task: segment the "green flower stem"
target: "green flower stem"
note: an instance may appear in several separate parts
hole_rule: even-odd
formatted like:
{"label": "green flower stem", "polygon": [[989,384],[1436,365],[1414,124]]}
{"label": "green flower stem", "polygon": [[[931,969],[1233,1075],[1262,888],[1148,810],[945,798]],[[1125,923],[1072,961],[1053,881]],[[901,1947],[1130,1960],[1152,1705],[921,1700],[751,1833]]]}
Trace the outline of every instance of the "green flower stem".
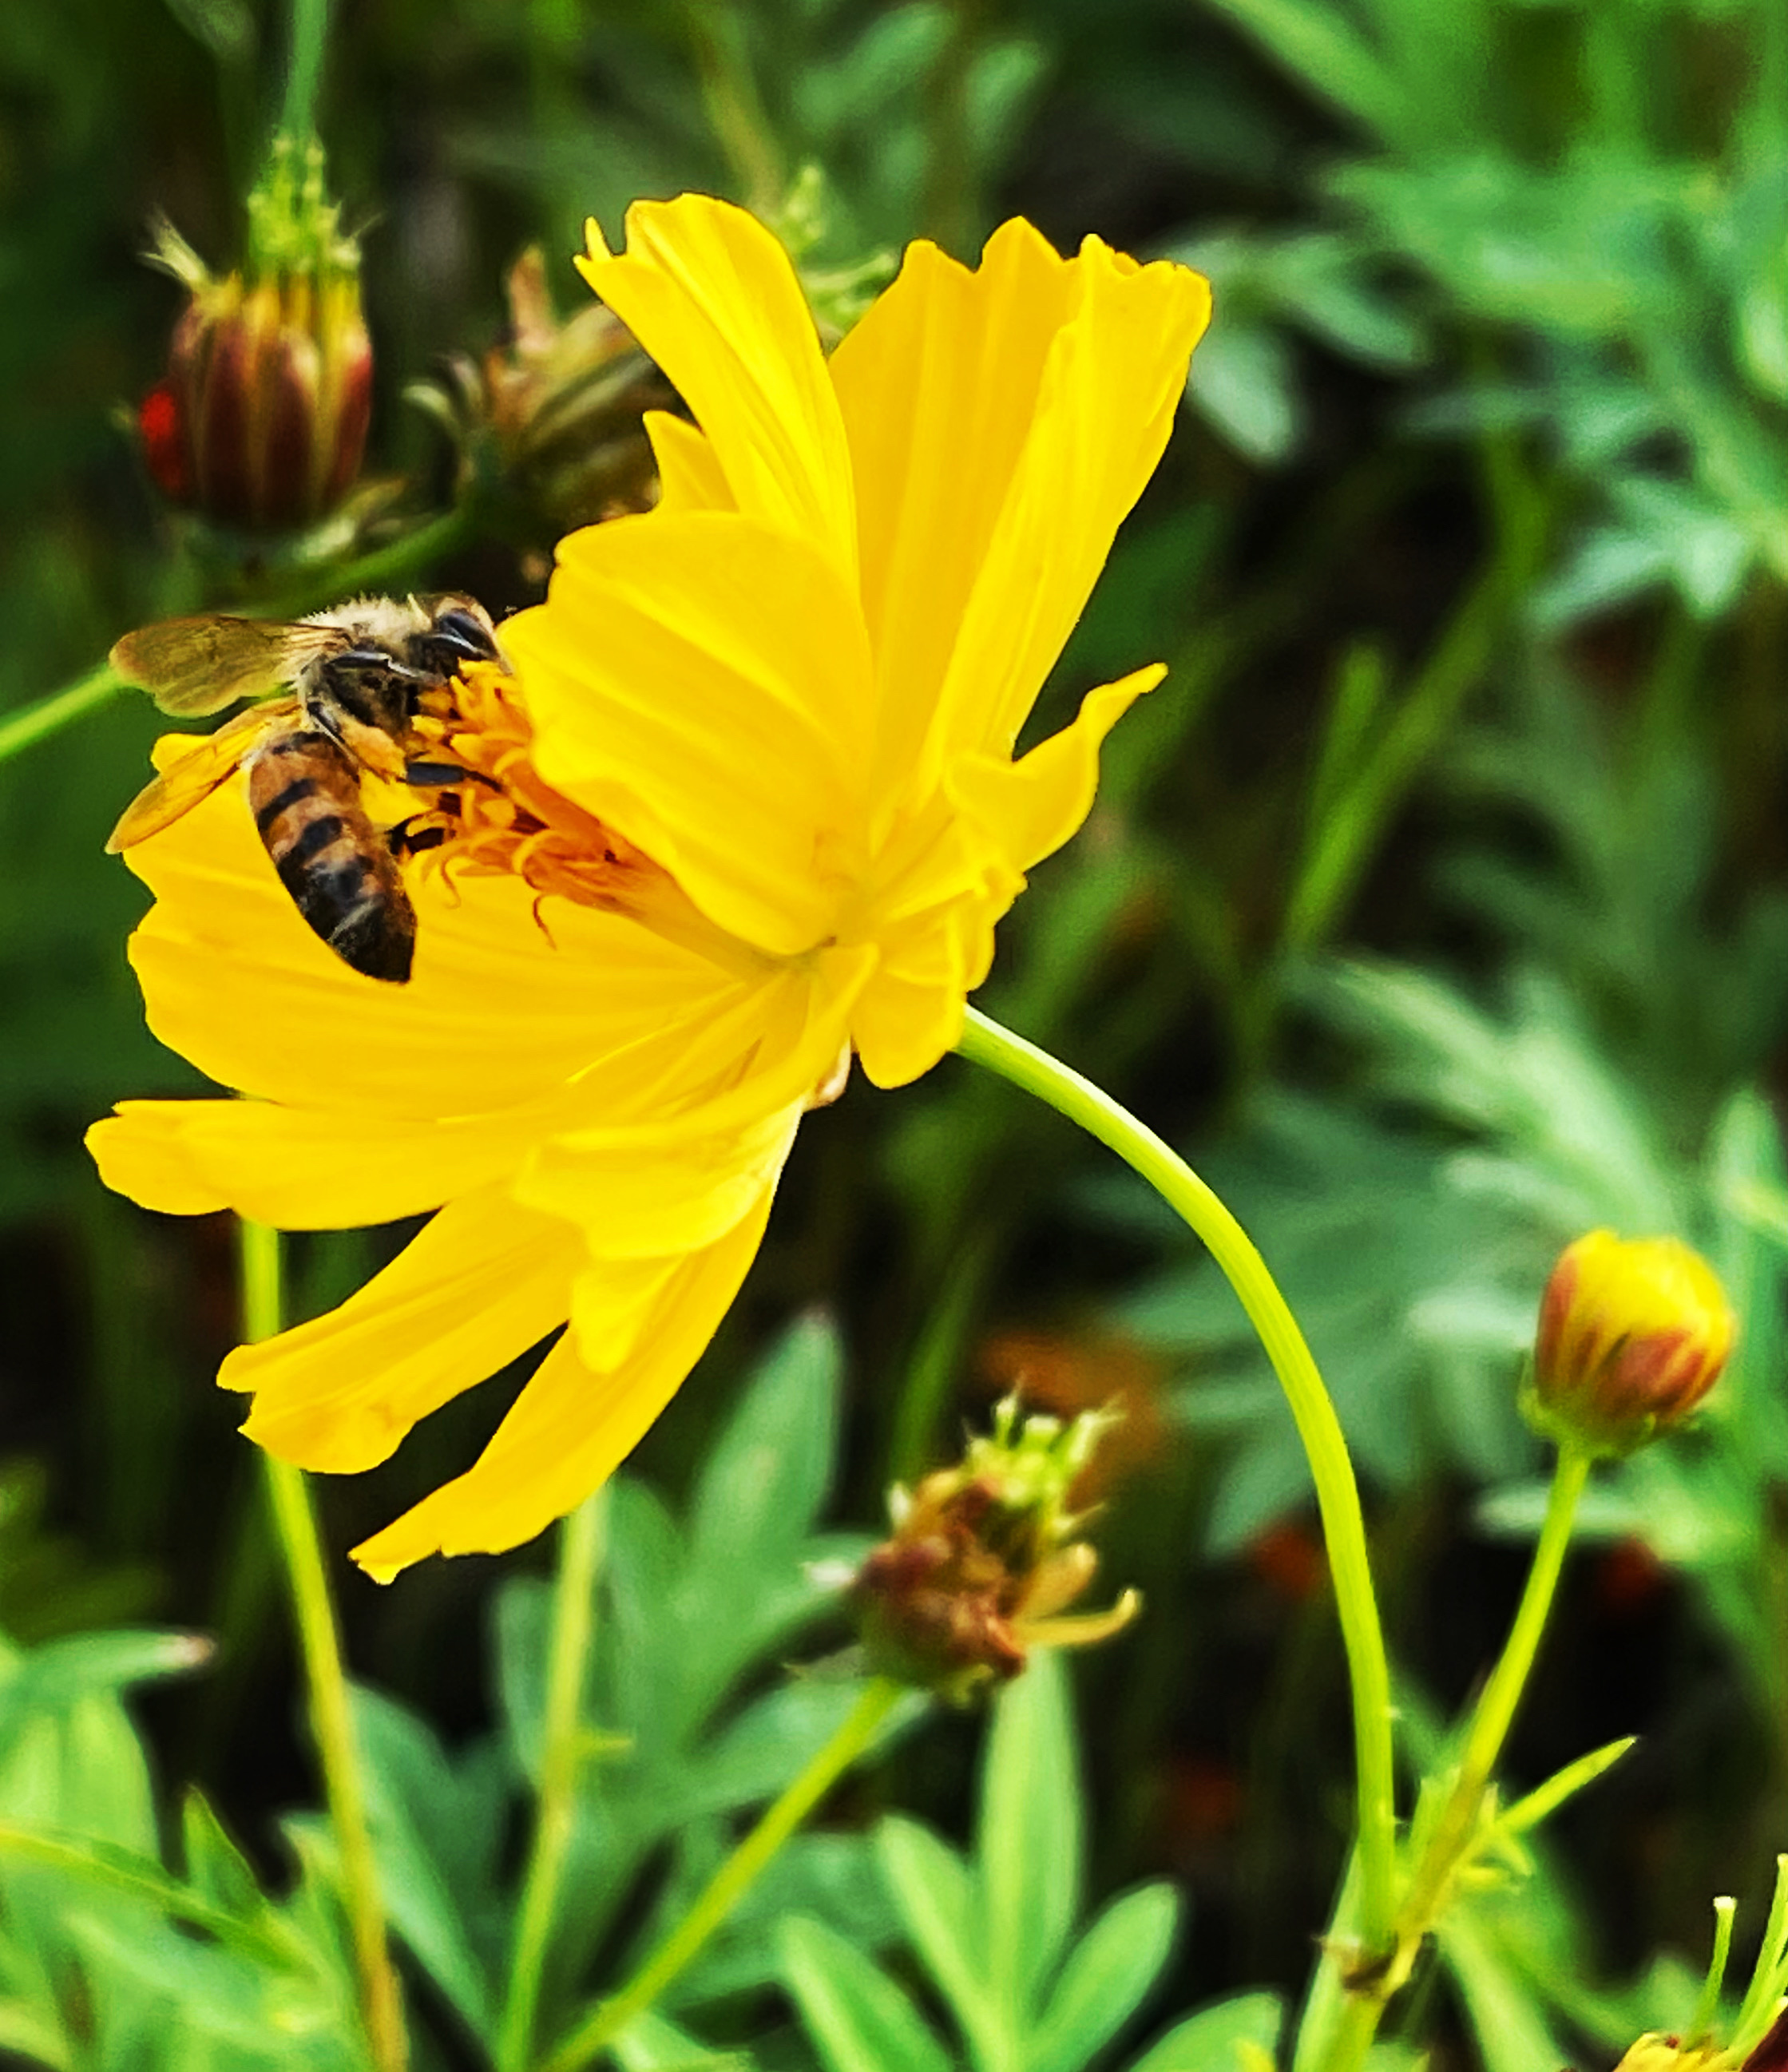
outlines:
{"label": "green flower stem", "polygon": [[1449,1880],[1477,1827],[1482,1804],[1532,1667],[1552,1603],[1577,1510],[1595,1456],[1586,1447],[1567,1443],[1559,1452],[1545,1517],[1515,1619],[1502,1653],[1478,1702],[1452,1786],[1404,1897],[1399,1916],[1399,1941],[1412,1956],[1432,1922]]}
{"label": "green flower stem", "polygon": [[1321,2058],[1323,2072],[1351,2072],[1364,2062],[1384,2008],[1409,1975],[1424,1940],[1444,1909],[1456,1874],[1469,1854],[1481,1827],[1486,1794],[1533,1665],[1551,1609],[1577,1510],[1595,1456],[1585,1446],[1568,1443],[1560,1447],[1545,1516],[1517,1614],[1502,1655],[1477,1704],[1456,1771],[1399,1906],[1391,1959],[1351,1987],[1349,2006]]}
{"label": "green flower stem", "polygon": [[328,28],[328,0],[292,0],[290,12],[291,29],[286,77],[278,125],[279,130],[301,144],[316,134],[315,109],[321,81]]}
{"label": "green flower stem", "polygon": [[710,127],[726,158],[746,204],[760,217],[774,218],[783,200],[787,182],[781,150],[761,96],[751,63],[746,17],[732,0],[684,0],[683,18]]}
{"label": "green flower stem", "polygon": [[586,1746],[580,1712],[594,1629],[594,1594],[603,1536],[604,1493],[598,1492],[570,1515],[563,1525],[549,1647],[536,1816],[495,2053],[496,2072],[524,2072],[530,2062],[543,1967],[558,1899],[562,1869],[573,1825],[577,1782]]}
{"label": "green flower stem", "polygon": [[651,2007],[706,1944],[762,1871],[835,1782],[866,1749],[906,1688],[890,1679],[878,1677],[867,1682],[851,1712],[718,1869],[690,1910],[626,1988],[598,2008],[545,2062],[540,2072],[581,2072],[632,2022]]}
{"label": "green flower stem", "polygon": [[[463,504],[416,528],[413,532],[344,565],[322,572],[276,599],[245,609],[245,616],[294,619],[348,594],[377,590],[405,582],[475,536],[478,520],[472,505]],[[0,763],[107,703],[127,684],[107,661],[98,664],[68,685],[0,717]]]}
{"label": "green flower stem", "polygon": [[1157,1137],[1091,1082],[970,1007],[958,1047],[962,1054],[1040,1098],[1117,1153],[1153,1187],[1206,1245],[1230,1281],[1261,1340],[1289,1404],[1314,1479],[1351,1679],[1357,1770],[1360,1938],[1368,1951],[1387,1947],[1395,1911],[1395,1809],[1389,1673],[1367,1556],[1362,1507],[1343,1435],[1317,1368],[1289,1306],[1252,1243],[1217,1195]]}
{"label": "green flower stem", "polygon": [[[377,2072],[405,2072],[409,2054],[400,1992],[388,1948],[335,1611],[309,1490],[301,1470],[263,1453],[272,1510],[290,1588],[305,1667],[307,1703],[337,1844],[370,2053]],[[278,1231],[245,1219],[240,1226],[244,1330],[250,1342],[275,1335],[283,1322]]]}
{"label": "green flower stem", "polygon": [[0,718],[0,763],[106,703],[123,687],[123,680],[108,661],[97,664],[70,684]]}

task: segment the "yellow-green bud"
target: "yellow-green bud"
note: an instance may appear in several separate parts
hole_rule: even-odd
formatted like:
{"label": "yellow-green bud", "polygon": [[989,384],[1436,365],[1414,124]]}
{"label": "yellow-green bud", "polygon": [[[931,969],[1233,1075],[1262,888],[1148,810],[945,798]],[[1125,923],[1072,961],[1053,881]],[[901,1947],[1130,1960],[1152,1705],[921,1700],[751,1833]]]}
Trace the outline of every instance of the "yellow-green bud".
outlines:
{"label": "yellow-green bud", "polygon": [[1735,1321],[1718,1278],[1704,1258],[1675,1238],[1622,1240],[1606,1229],[1590,1232],[1565,1249],[1552,1272],[1540,1305],[1531,1379],[1523,1403],[1531,1422],[1556,1441],[1587,1443],[1599,1453],[1627,1454],[1681,1419],[1707,1396],[1724,1367],[1733,1342]]}
{"label": "yellow-green bud", "polygon": [[676,394],[611,310],[589,302],[565,319],[555,309],[541,253],[532,247],[516,261],[508,278],[508,323],[507,339],[476,364],[462,355],[450,360],[442,379],[413,384],[406,395],[442,423],[458,448],[462,475],[502,486],[516,530],[546,541],[577,527],[649,507],[656,495],[656,460],[642,421],[644,413],[672,407]]}
{"label": "yellow-green bud", "polygon": [[1073,1614],[1065,1610],[1084,1591],[1097,1566],[1093,1548],[1075,1536],[1084,1519],[1069,1510],[1069,1493],[1110,1418],[1099,1412],[1083,1413],[1067,1424],[1047,1416],[1020,1420],[1014,1398],[1000,1404],[993,1436],[972,1440],[962,1464],[929,1475],[913,1490],[893,1494],[894,1533],[865,1559],[853,1587],[866,1651],[878,1671],[958,1701],[1021,1673],[1032,1646],[1087,1645],[1121,1629],[1141,1607],[1135,1592],[1126,1592],[1108,1613]]}

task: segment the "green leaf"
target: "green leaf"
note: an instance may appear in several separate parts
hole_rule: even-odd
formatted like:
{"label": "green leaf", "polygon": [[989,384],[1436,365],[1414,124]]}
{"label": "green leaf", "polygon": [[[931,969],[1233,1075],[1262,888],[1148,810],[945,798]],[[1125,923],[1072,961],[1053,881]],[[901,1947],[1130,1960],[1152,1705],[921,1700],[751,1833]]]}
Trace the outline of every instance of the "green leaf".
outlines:
{"label": "green leaf", "polygon": [[980,2047],[1006,2033],[989,1991],[984,1932],[976,1915],[974,1886],[970,1874],[958,1855],[927,1828],[895,1815],[883,1820],[876,1836],[878,1852],[895,1902],[912,1942],[965,2032]]}
{"label": "green leaf", "polygon": [[496,1682],[499,1705],[516,1769],[522,1776],[537,1781],[543,1727],[547,1647],[551,1614],[551,1586],[542,1577],[517,1576],[508,1578],[496,1594],[493,1614]]}
{"label": "green leaf", "polygon": [[780,1938],[785,1979],[830,2072],[952,2072],[949,2057],[901,1989],[851,1945],[812,1918],[799,1916],[784,1922]]}
{"label": "green leaf", "polygon": [[1457,1984],[1486,2072],[1533,2072],[1535,2067],[1562,2065],[1570,2054],[1561,2038],[1555,2036],[1519,1971],[1509,1960],[1474,1910],[1457,1905],[1446,1911],[1435,1925],[1441,1957]]}
{"label": "green leaf", "polygon": [[74,2072],[76,2062],[69,2042],[60,2032],[27,2007],[14,2001],[0,2001],[0,2053],[15,2054],[35,2063],[52,2068],[52,2072]]}
{"label": "green leaf", "polygon": [[220,60],[228,64],[245,64],[253,58],[257,39],[254,14],[245,0],[166,0],[170,11],[187,31]]}
{"label": "green leaf", "polygon": [[484,1807],[461,1790],[430,1729],[396,1702],[363,1688],[352,1692],[355,1724],[365,1761],[368,1811],[386,1908],[394,1928],[475,2034],[485,2034],[491,2014],[487,1982],[468,1940],[462,1911],[491,1892],[500,1807]]}
{"label": "green leaf", "polygon": [[[780,1975],[774,1933],[782,1920],[797,1914],[817,1916],[861,1949],[871,1951],[892,1941],[898,1933],[897,1917],[869,1836],[822,1832],[799,1834],[786,1844],[748,1891],[712,1942],[670,1989],[666,1999],[672,2007],[694,2006],[760,1987]],[[647,1940],[655,1944],[688,1906],[697,1887],[693,1877],[668,1895],[677,1908]]]}
{"label": "green leaf", "polygon": [[1265,323],[1239,317],[1213,328],[1200,346],[1187,384],[1190,400],[1223,437],[1250,459],[1265,466],[1288,458],[1299,442],[1301,427],[1291,349],[1282,331]]}
{"label": "green leaf", "polygon": [[634,2020],[609,2046],[624,2072],[751,2072],[756,2060],[742,2049],[711,2050],[658,2013],[649,2012]]}
{"label": "green leaf", "polygon": [[1178,1918],[1178,1897],[1169,1885],[1156,1883],[1120,1897],[1102,1913],[1074,1948],[1056,1983],[1043,2017],[1032,2033],[1025,2056],[1028,2072],[1076,2072],[1113,2037],[1142,2003],[1168,1959]]}
{"label": "green leaf", "polygon": [[1552,1778],[1509,1807],[1495,1822],[1498,1831],[1514,1836],[1536,1826],[1575,1794],[1600,1777],[1636,1745],[1637,1737],[1626,1737],[1585,1755],[1554,1774]]}
{"label": "green leaf", "polygon": [[861,1693],[860,1684],[812,1677],[792,1679],[765,1694],[702,1748],[699,1764],[690,1768],[680,1806],[665,1809],[666,1824],[711,1811],[728,1811],[773,1796],[832,1737],[855,1706]]}
{"label": "green leaf", "polygon": [[186,1792],[180,1811],[187,1882],[202,1898],[233,1914],[248,1918],[265,1904],[253,1868],[231,1839],[203,1794],[195,1786]]}
{"label": "green leaf", "polygon": [[681,1620],[687,1657],[701,1666],[700,1717],[723,1692],[741,1668],[824,1598],[803,1572],[808,1540],[828,1492],[836,1449],[841,1357],[836,1332],[824,1319],[810,1316],[794,1326],[750,1379],[736,1412],[710,1453],[690,1509]]}
{"label": "green leaf", "polygon": [[1129,2072],[1266,2072],[1273,2060],[1283,2017],[1283,2005],[1276,1994],[1256,1992],[1238,1996],[1205,2008],[1174,2027],[1129,2067]]}
{"label": "green leaf", "polygon": [[198,1635],[128,1629],[76,1636],[50,1642],[27,1652],[14,1652],[0,1663],[0,1748],[28,1717],[67,1710],[83,1697],[109,1695],[135,1684],[190,1672],[209,1659],[212,1643]]}
{"label": "green leaf", "polygon": [[302,1965],[309,1960],[302,1946],[275,1922],[256,1922],[242,1920],[168,1877],[156,1861],[132,1851],[103,1843],[84,1844],[9,1824],[0,1824],[0,1859],[17,1858],[43,1864],[107,1893],[138,1901],[162,1914],[208,1931],[224,1944],[273,1966]]}
{"label": "green leaf", "polygon": [[158,1842],[145,1752],[119,1701],[109,1694],[90,1692],[55,1711],[33,1713],[22,1725],[0,1758],[0,1804],[20,1823],[100,1840],[149,1856]]}
{"label": "green leaf", "polygon": [[1000,1694],[984,1753],[976,1840],[989,1980],[1021,2023],[1027,2021],[1043,1980],[1053,1971],[1079,1910],[1081,1889],[1082,1813],[1067,1679],[1058,1655],[1040,1651],[1024,1673]]}
{"label": "green leaf", "polygon": [[1338,106],[1372,130],[1387,134],[1395,128],[1399,111],[1395,84],[1371,46],[1346,26],[1339,10],[1300,0],[1215,0],[1218,9],[1251,33],[1315,93]]}

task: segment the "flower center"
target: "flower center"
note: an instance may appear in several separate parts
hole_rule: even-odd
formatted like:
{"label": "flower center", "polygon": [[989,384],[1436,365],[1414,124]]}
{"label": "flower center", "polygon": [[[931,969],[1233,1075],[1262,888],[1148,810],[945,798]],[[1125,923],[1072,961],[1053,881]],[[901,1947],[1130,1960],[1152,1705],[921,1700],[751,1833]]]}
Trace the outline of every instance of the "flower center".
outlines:
{"label": "flower center", "polygon": [[532,763],[533,729],[516,683],[494,664],[471,664],[462,677],[424,694],[413,723],[413,768],[436,763],[463,773],[438,786],[424,779],[414,787],[433,793],[432,805],[405,821],[397,846],[425,873],[517,875],[542,898],[556,894],[586,906],[637,915],[651,880],[666,880],[663,870],[602,821],[542,782]]}
{"label": "flower center", "polygon": [[422,695],[411,728],[412,789],[430,794],[431,803],[393,831],[393,847],[421,875],[517,876],[536,894],[535,920],[551,940],[541,904],[554,895],[636,920],[661,936],[741,975],[759,978],[776,961],[717,927],[701,914],[669,872],[614,828],[543,781],[532,761],[534,731],[519,684],[495,664],[470,664],[460,677]]}

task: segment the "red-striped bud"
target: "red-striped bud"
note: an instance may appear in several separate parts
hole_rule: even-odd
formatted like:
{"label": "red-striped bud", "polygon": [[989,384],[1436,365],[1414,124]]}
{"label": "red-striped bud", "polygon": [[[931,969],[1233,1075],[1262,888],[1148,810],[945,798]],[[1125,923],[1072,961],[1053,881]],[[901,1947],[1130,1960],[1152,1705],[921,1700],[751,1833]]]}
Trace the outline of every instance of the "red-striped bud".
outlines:
{"label": "red-striped bud", "polygon": [[191,298],[175,330],[166,378],[146,397],[138,415],[146,462],[169,498],[225,524],[265,531],[298,529],[316,521],[336,507],[359,477],[370,409],[372,360],[360,301],[359,245],[340,228],[339,207],[326,198],[322,148],[277,139],[266,174],[249,197],[247,257],[243,269],[217,278],[171,226],[162,226],[152,259],[186,286]]}
{"label": "red-striped bud", "polygon": [[1531,1420],[1552,1437],[1588,1443],[1601,1453],[1628,1453],[1687,1415],[1713,1388],[1732,1350],[1736,1324],[1720,1281],[1705,1260],[1675,1238],[1623,1240],[1601,1229],[1578,1240],[1561,1255],[1548,1281],[1540,1308],[1531,1386],[1524,1403]]}

